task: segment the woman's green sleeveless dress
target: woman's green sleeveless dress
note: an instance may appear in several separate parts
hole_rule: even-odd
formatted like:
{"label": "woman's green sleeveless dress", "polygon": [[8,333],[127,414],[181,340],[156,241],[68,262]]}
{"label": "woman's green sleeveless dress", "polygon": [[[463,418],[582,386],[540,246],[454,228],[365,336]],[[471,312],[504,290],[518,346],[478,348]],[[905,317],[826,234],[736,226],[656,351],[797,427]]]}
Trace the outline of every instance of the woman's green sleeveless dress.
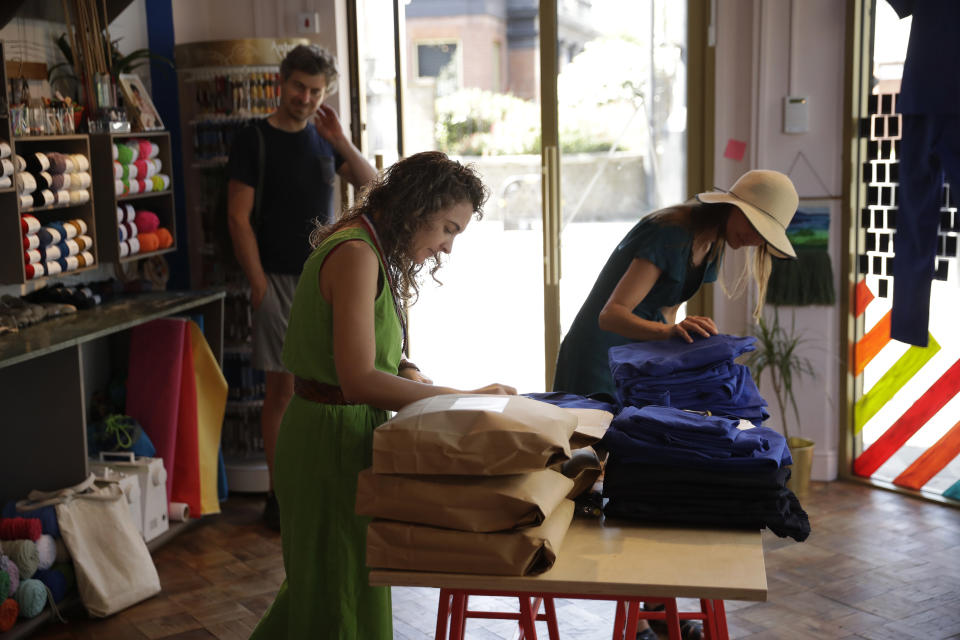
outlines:
{"label": "woman's green sleeveless dress", "polygon": [[[287,576],[275,600],[251,636],[257,640],[306,639],[355,640],[392,640],[392,613],[389,587],[369,587],[365,556],[367,519],[355,515],[354,508],[358,472],[372,465],[372,431],[389,418],[387,412],[367,405],[331,405],[314,403],[295,395],[286,411],[279,432],[275,458],[274,485],[280,507],[283,559]],[[319,291],[319,271],[327,255],[336,245],[349,240],[363,240],[377,251],[366,230],[349,227],[332,234],[307,259],[295,293],[283,351],[284,365],[297,376],[339,386],[333,359],[332,309]],[[385,283],[375,300],[376,369],[395,375],[401,356],[401,330],[389,288]],[[381,280],[386,282],[384,266],[381,259]]]}

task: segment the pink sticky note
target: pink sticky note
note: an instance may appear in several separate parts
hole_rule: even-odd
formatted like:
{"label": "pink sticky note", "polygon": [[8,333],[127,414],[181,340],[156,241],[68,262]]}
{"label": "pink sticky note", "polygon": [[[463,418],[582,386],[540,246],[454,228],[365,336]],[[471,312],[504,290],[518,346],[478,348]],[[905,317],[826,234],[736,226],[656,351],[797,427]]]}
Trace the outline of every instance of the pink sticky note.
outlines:
{"label": "pink sticky note", "polygon": [[742,161],[746,148],[746,144],[744,141],[733,139],[729,139],[723,155],[727,158],[737,161]]}

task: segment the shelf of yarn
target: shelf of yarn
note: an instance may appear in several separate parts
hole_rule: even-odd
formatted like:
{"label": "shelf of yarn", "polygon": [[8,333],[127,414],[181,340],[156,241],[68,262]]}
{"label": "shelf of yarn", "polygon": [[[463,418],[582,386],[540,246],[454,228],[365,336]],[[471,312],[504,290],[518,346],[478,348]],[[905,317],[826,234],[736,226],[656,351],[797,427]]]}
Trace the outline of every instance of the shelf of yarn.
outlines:
{"label": "shelf of yarn", "polygon": [[[173,172],[169,132],[164,131],[152,132],[95,134],[91,136],[91,159],[94,169],[94,197],[98,222],[100,252],[103,261],[126,263],[177,251],[175,203],[171,176]],[[151,222],[147,227],[141,223],[146,217]]]}
{"label": "shelf of yarn", "polygon": [[[23,283],[35,279],[75,274],[95,268],[100,262],[95,241],[96,226],[90,189],[92,185],[89,140],[86,135],[58,135],[18,137],[12,140],[10,160],[14,166],[12,199],[0,198],[0,210],[10,207],[17,211],[17,216],[0,216],[0,246],[14,242],[20,242],[17,265],[12,261],[12,255],[0,259],[0,281],[7,283]],[[5,150],[0,143],[0,155]]]}

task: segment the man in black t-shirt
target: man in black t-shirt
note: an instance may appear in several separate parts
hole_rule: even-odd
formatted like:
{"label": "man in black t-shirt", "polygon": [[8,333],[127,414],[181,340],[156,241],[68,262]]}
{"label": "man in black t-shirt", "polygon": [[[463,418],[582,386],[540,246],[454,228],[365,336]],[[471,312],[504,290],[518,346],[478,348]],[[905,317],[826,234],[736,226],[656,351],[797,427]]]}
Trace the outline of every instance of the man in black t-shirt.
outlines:
{"label": "man in black t-shirt", "polygon": [[[279,529],[279,514],[272,488],[274,450],[280,422],[293,393],[293,375],[282,366],[281,355],[293,294],[302,266],[310,251],[309,236],[316,219],[327,225],[333,221],[334,172],[358,188],[372,180],[377,173],[346,136],[334,110],[322,102],[336,86],[338,72],[334,56],[316,45],[301,45],[291,50],[280,65],[281,81],[279,107],[273,114],[236,134],[228,164],[228,221],[235,254],[250,284],[253,315],[253,344],[252,365],[265,371],[266,387],[261,423],[271,488],[263,516],[269,525]],[[259,210],[254,213],[258,187],[263,191],[259,195]]]}

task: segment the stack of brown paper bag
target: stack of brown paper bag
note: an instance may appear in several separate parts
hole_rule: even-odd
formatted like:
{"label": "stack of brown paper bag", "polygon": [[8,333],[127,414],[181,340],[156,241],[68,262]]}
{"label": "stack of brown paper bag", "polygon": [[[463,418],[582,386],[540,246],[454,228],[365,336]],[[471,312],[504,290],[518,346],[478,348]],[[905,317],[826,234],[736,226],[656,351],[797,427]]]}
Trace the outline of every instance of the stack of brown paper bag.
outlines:
{"label": "stack of brown paper bag", "polygon": [[567,498],[575,482],[550,467],[558,467],[571,459],[570,439],[579,422],[575,414],[549,404],[519,396],[442,395],[414,402],[373,432],[373,466],[359,475],[356,510],[360,515],[373,517],[367,533],[367,564],[371,567],[408,570],[505,575],[532,575],[542,573],[552,566],[573,515],[574,504]]}

